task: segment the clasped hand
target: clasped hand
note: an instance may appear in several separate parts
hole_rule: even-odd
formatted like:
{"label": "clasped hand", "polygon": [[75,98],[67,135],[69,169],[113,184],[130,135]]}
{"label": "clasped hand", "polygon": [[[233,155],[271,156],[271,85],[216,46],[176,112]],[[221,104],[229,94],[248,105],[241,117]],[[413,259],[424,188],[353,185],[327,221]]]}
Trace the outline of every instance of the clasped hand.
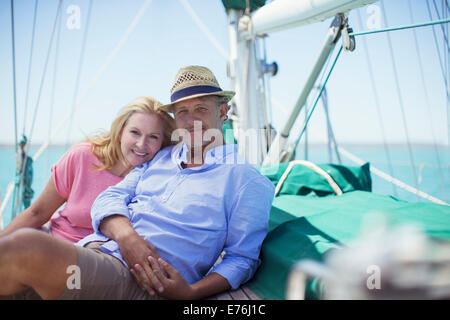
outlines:
{"label": "clasped hand", "polygon": [[193,288],[185,280],[178,271],[160,257],[155,247],[139,236],[138,235],[124,239],[118,243],[123,258],[128,265],[132,274],[140,287],[151,295],[157,294],[168,299],[193,299]]}

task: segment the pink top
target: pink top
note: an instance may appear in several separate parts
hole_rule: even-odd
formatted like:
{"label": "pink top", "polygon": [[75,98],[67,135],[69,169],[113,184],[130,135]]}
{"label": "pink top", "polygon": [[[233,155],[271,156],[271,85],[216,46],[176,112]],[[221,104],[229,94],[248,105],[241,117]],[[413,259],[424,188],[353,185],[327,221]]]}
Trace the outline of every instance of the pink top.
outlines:
{"label": "pink top", "polygon": [[89,143],[84,143],[73,146],[52,168],[52,175],[56,189],[60,196],[66,199],[65,206],[53,215],[50,221],[50,229],[52,234],[56,237],[66,239],[74,243],[80,240],[93,232],[90,213],[92,205],[97,196],[107,188],[120,182],[123,178],[114,175],[106,170],[99,171],[94,165],[100,165],[101,163],[91,151]]}

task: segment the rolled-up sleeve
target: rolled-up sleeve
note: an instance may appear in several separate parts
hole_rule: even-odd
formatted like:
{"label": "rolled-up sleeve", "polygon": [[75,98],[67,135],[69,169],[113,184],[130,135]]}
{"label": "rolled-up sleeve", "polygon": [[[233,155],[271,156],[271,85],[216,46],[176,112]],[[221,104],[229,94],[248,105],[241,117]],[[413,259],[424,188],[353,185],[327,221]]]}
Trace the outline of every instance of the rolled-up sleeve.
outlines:
{"label": "rolled-up sleeve", "polygon": [[94,202],[91,209],[92,225],[95,233],[100,233],[99,226],[102,220],[107,217],[113,215],[121,215],[130,219],[130,215],[128,205],[135,196],[136,188],[142,174],[145,170],[147,166],[145,164],[134,169],[120,182],[116,185],[108,188],[99,195]]}
{"label": "rolled-up sleeve", "polygon": [[243,186],[237,194],[237,196],[228,218],[228,227],[227,236],[224,248],[225,255],[222,261],[210,271],[217,273],[226,278],[233,289],[237,289],[242,284],[251,279],[260,263],[259,256],[262,243],[267,234],[268,228],[268,221],[274,194],[274,185],[266,178],[262,176],[253,179]]}

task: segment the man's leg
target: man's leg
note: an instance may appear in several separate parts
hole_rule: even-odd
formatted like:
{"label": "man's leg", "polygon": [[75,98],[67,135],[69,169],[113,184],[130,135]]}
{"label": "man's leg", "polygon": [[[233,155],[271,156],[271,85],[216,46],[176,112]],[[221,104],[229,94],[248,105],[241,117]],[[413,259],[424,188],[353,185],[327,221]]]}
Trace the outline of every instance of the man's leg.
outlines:
{"label": "man's leg", "polygon": [[42,232],[32,229],[22,229],[0,239],[0,285],[0,295],[10,295],[19,292],[28,286],[33,288],[43,299],[56,299],[64,292],[69,275],[66,270],[69,266],[77,264],[77,251],[75,246],[67,241],[56,238]]}

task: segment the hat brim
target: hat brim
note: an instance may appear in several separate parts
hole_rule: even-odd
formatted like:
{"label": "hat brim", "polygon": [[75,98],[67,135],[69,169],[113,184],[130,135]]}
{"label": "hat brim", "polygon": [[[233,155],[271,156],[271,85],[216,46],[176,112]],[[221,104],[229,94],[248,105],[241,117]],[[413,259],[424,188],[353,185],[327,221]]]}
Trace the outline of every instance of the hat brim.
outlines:
{"label": "hat brim", "polygon": [[235,93],[236,92],[230,91],[217,91],[219,92],[204,93],[196,94],[184,97],[177,100],[169,104],[166,104],[159,107],[159,109],[161,109],[167,112],[172,113],[173,113],[172,107],[176,103],[192,99],[207,96],[216,96],[227,97],[228,99],[227,103],[228,102],[234,97]]}

